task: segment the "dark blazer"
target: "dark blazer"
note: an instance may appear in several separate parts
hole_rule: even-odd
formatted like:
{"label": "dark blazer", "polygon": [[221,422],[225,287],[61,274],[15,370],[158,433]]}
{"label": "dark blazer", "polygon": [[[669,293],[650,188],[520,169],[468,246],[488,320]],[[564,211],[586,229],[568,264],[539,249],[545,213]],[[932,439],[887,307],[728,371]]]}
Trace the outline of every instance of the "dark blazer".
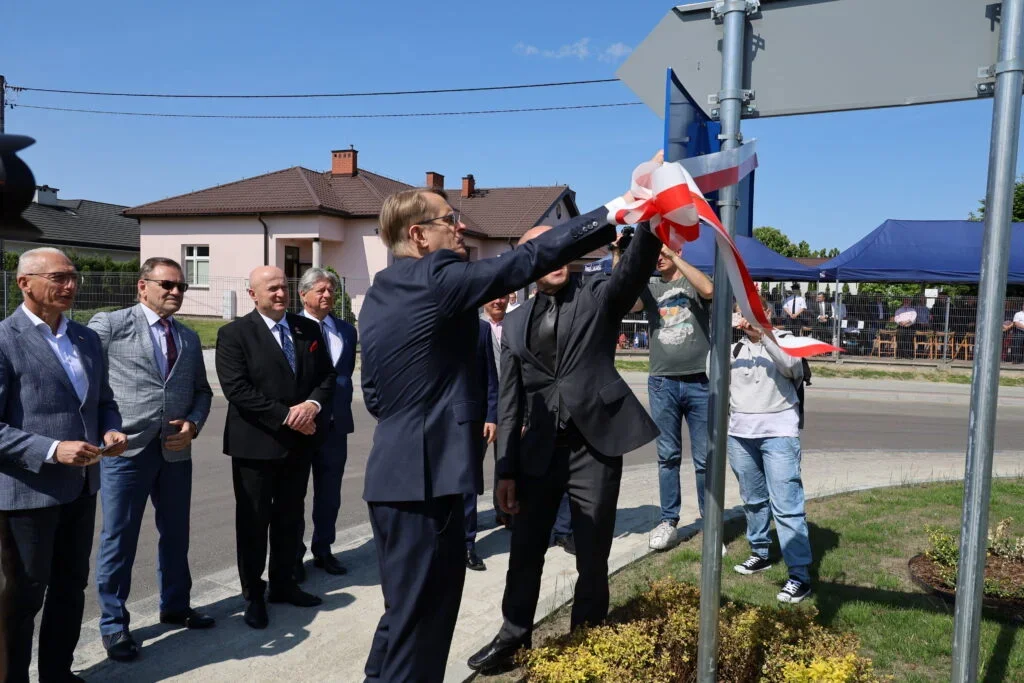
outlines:
{"label": "dark blazer", "polygon": [[105,432],[121,429],[121,418],[107,379],[107,366],[100,340],[95,332],[68,319],[67,336],[78,352],[88,379],[87,397],[81,402],[66,373],[43,336],[20,308],[0,323],[0,511],[24,510],[62,505],[76,500],[83,491],[83,476],[90,496],[99,489],[99,464],[84,468],[44,461],[53,442],[79,440],[100,446]]}
{"label": "dark blazer", "polygon": [[558,428],[559,399],[563,400],[575,425],[592,449],[605,456],[618,457],[656,438],[659,430],[614,366],[616,344],[621,319],[632,307],[647,284],[662,244],[643,224],[612,274],[585,278],[573,278],[559,294],[561,301],[557,331],[557,368],[546,368],[527,347],[529,324],[536,297],[506,316],[502,338],[497,471],[499,478],[514,478],[520,473],[536,477],[545,476],[552,455]]}
{"label": "dark blazer", "polygon": [[493,349],[493,338],[489,323],[483,320],[479,320],[480,328],[477,350],[477,357],[479,366],[478,375],[480,390],[480,405],[483,410],[481,421],[487,423],[497,423],[497,414],[499,394],[497,369]]}
{"label": "dark blazer", "polygon": [[[258,312],[254,311],[220,328],[217,338],[216,368],[220,384],[229,404],[225,425],[223,451],[226,455],[254,459],[273,459],[285,457],[289,451],[317,448],[326,437],[335,384],[336,372],[326,351],[318,324],[302,316],[287,313],[287,322],[292,332],[296,355],[297,374],[293,374],[278,342]],[[316,420],[316,434],[304,436],[284,425],[290,406],[312,399],[322,406]]]}
{"label": "dark blazer", "polygon": [[615,228],[606,223],[607,210],[602,208],[576,218],[499,257],[470,262],[445,249],[420,258],[396,258],[393,264],[377,274],[365,297],[359,316],[362,360],[361,374],[365,405],[378,422],[365,476],[364,499],[369,502],[422,501],[437,496],[472,494],[482,490],[482,468],[479,455],[482,430],[477,357],[479,333],[478,306],[498,296],[523,287],[544,274],[614,240]]}
{"label": "dark blazer", "polygon": [[333,400],[333,409],[334,429],[344,434],[349,434],[355,431],[351,406],[353,397],[353,388],[352,377],[354,370],[358,337],[355,327],[349,323],[331,314],[332,319],[343,340],[343,346],[341,354],[335,368],[337,374],[335,390]]}

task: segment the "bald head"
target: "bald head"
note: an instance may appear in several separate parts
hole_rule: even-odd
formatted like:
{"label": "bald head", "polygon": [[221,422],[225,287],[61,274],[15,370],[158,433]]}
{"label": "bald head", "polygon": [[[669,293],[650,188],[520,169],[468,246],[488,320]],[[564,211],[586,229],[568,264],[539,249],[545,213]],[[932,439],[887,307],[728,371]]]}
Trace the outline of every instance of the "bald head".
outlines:
{"label": "bald head", "polygon": [[[542,292],[553,295],[565,286],[568,281],[569,274],[567,266],[563,266],[558,269],[549,273],[537,280],[538,289]],[[522,235],[518,242],[520,246],[552,230],[552,226],[535,226]]]}
{"label": "bald head", "polygon": [[522,245],[527,242],[551,230],[551,226],[535,226],[522,235],[518,241],[518,245]]}
{"label": "bald head", "polygon": [[280,321],[285,315],[287,311],[288,295],[288,286],[284,271],[279,268],[270,266],[261,266],[250,272],[249,279],[250,284],[248,292],[255,304],[258,311],[265,316],[275,321]]}

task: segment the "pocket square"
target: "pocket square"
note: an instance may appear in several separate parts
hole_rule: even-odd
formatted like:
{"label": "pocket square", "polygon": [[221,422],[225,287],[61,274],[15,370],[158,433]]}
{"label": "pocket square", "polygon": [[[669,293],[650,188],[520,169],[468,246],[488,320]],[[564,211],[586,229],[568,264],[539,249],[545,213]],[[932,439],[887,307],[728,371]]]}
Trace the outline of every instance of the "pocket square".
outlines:
{"label": "pocket square", "polygon": [[314,340],[310,347],[310,351],[314,353],[317,349],[319,345],[317,340]]}

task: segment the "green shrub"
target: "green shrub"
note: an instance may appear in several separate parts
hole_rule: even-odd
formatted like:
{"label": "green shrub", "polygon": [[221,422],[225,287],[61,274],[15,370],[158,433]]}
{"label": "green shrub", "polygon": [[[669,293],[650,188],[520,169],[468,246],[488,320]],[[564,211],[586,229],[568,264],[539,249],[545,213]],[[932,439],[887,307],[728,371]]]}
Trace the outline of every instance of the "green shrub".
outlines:
{"label": "green shrub", "polygon": [[[695,679],[699,623],[699,592],[695,587],[669,578],[656,581],[615,615],[619,622],[578,630],[520,655],[520,663],[526,667],[527,680],[545,683],[635,682],[668,683]],[[718,679],[738,683],[761,681],[772,683],[823,681],[838,683],[863,683],[881,680],[873,673],[870,661],[857,655],[858,639],[851,634],[836,633],[816,624],[814,608],[755,607],[728,602],[721,610]]]}

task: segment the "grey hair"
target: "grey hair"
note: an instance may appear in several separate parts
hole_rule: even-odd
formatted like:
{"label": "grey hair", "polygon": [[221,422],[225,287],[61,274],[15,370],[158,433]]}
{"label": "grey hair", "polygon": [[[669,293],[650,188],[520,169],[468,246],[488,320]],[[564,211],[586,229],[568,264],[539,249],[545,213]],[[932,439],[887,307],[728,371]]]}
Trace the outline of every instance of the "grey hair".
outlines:
{"label": "grey hair", "polygon": [[66,254],[59,249],[51,247],[40,247],[23,252],[19,257],[16,273],[16,276],[21,276],[35,271],[37,267],[35,263],[41,256],[56,254],[70,261]]}
{"label": "grey hair", "polygon": [[298,287],[301,296],[309,291],[319,282],[323,280],[328,280],[336,292],[340,291],[341,287],[339,279],[335,274],[325,269],[317,267],[311,267],[305,271],[301,278]]}

